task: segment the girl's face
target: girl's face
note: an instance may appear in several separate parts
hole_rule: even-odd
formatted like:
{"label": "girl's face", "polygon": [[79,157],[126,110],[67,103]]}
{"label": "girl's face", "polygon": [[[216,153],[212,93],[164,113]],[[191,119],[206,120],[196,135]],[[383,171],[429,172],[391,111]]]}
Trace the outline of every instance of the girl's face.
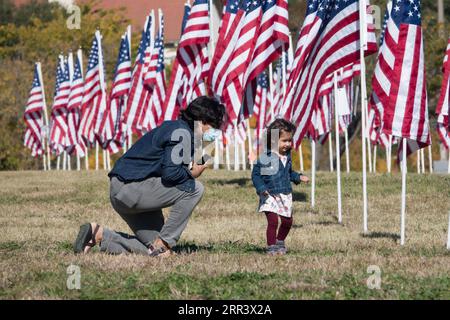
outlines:
{"label": "girl's face", "polygon": [[293,134],[289,132],[283,131],[280,132],[279,143],[279,152],[281,155],[285,155],[291,150],[292,146]]}

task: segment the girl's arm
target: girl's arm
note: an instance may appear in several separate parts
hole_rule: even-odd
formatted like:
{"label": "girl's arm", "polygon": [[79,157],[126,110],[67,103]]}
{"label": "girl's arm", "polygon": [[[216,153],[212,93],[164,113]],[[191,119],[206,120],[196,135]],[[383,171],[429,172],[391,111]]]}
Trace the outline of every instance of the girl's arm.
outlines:
{"label": "girl's arm", "polygon": [[292,163],[289,169],[290,171],[290,178],[291,182],[295,183],[296,185],[300,183],[302,180],[301,181],[302,174],[300,173],[298,173],[292,170]]}
{"label": "girl's arm", "polygon": [[261,175],[261,165],[259,161],[254,165],[252,173],[252,181],[257,193],[257,194],[261,194],[268,190],[267,187],[266,187]]}

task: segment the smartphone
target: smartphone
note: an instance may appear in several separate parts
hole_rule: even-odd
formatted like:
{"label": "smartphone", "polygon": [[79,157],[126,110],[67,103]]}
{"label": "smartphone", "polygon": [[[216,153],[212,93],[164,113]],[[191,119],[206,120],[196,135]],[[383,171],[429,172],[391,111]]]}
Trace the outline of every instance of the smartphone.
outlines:
{"label": "smartphone", "polygon": [[207,163],[211,158],[212,160],[212,157],[210,155],[206,154],[202,156],[202,160],[201,164],[203,165]]}

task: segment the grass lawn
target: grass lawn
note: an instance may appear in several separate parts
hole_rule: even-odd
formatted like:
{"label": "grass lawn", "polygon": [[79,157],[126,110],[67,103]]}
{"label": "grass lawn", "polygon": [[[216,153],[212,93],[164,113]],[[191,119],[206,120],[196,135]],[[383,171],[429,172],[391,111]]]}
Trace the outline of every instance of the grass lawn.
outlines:
{"label": "grass lawn", "polygon": [[[317,180],[316,208],[310,208],[310,186],[296,186],[294,194],[294,226],[287,240],[289,254],[282,257],[269,257],[264,255],[266,218],[256,212],[258,201],[250,180],[250,172],[211,171],[200,178],[206,188],[205,196],[194,212],[177,248],[178,255],[164,260],[133,255],[111,256],[95,252],[85,256],[75,256],[72,252],[72,244],[81,223],[92,221],[125,232],[130,230],[111,207],[109,201],[109,183],[105,172],[1,172],[0,178],[3,182],[0,187],[0,299],[319,299],[450,299],[450,253],[445,247],[450,206],[450,176],[408,174],[407,191],[406,246],[399,246],[401,175],[372,174],[368,176],[369,208],[369,234],[362,235],[362,185],[360,173],[343,174],[343,225],[337,223],[336,176],[329,173],[318,173]],[[81,290],[67,289],[67,268],[72,264],[78,266],[81,272]],[[368,268],[375,264],[381,271],[381,289],[368,289],[367,282],[369,277]]]}

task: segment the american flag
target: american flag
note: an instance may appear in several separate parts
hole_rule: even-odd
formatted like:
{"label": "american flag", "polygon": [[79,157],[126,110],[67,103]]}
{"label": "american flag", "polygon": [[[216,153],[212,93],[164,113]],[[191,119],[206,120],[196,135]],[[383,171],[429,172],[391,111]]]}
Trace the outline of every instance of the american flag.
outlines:
{"label": "american flag", "polygon": [[45,104],[44,98],[43,88],[41,84],[39,75],[38,64],[35,64],[34,77],[27,104],[24,114],[24,119],[26,126],[24,141],[24,145],[31,150],[33,158],[43,155],[44,134],[43,130],[44,126],[44,122],[43,120]]}
{"label": "american flag", "polygon": [[[319,99],[321,86],[329,75],[343,67],[358,61],[361,44],[360,37],[359,8],[359,2],[355,0],[324,0],[318,4],[312,0],[308,4],[307,16],[301,32],[294,60],[294,68],[290,75],[287,92],[283,106],[283,115],[297,125],[297,130],[294,136],[294,144],[298,147],[309,128],[313,110],[317,105]],[[376,52],[374,33],[368,32],[368,39],[366,55]]]}
{"label": "american flag", "polygon": [[[224,102],[230,120],[238,119],[244,98],[244,94],[247,86],[246,80],[246,75],[252,62],[253,55],[258,37],[258,33],[261,22],[263,10],[261,1],[251,0],[245,0],[240,3],[238,12],[234,20],[229,33],[233,33],[229,36],[230,41],[226,44],[218,44],[216,50],[216,54],[224,54],[213,73],[212,83],[215,94]],[[222,50],[228,45],[231,49]]]}
{"label": "american flag", "polygon": [[321,96],[317,107],[313,112],[311,120],[311,124],[308,132],[311,139],[322,144],[326,142],[332,127],[333,120],[333,107],[332,109],[333,102],[333,98],[331,93],[326,95]]}
{"label": "american flag", "polygon": [[128,134],[135,133],[140,135],[142,133],[138,127],[139,118],[142,112],[142,110],[146,108],[146,103],[148,103],[148,91],[144,84],[144,79],[143,77],[145,69],[145,58],[151,47],[152,43],[152,25],[154,22],[152,19],[152,15],[149,15],[146,20],[142,34],[140,43],[132,75],[132,83],[127,103],[127,106],[123,116],[123,120],[127,127]]}
{"label": "american flag", "polygon": [[[288,68],[285,76],[285,72],[283,70],[283,60],[280,58],[273,72],[272,86],[271,109],[269,113],[270,119],[267,121],[270,123],[274,121],[277,118],[282,116],[280,114],[284,97],[283,82],[288,80],[283,78],[289,76],[289,72]],[[286,59],[286,64],[289,65],[289,61],[290,60]]]}
{"label": "american flag", "polygon": [[391,84],[389,96],[389,102],[384,109],[382,130],[385,134],[408,139],[410,147],[407,154],[424,147],[431,144],[428,119],[428,111],[425,74],[423,42],[421,24],[421,14],[420,1],[416,0],[403,1],[395,0],[390,14],[391,18],[386,26],[385,38],[386,44],[389,35],[397,46],[390,48],[395,58],[393,72],[390,76]]}
{"label": "american flag", "polygon": [[49,142],[52,152],[58,155],[63,152],[67,145],[67,140],[66,142],[68,128],[67,125],[67,109],[69,100],[70,88],[70,77],[68,65],[63,56],[60,54],[57,69],[55,91],[54,102],[51,114],[51,121],[50,138]]}
{"label": "american flag", "polygon": [[[163,106],[163,117],[160,119],[158,124],[160,124],[165,120],[175,120],[178,116],[179,111],[183,105],[183,101],[186,90],[187,92],[186,86],[187,82],[185,80],[186,76],[184,72],[182,67],[176,58],[172,67],[172,74],[166,96],[166,99]],[[190,13],[191,7],[189,3],[186,3],[184,7],[184,12],[181,31],[181,35],[183,35]]]}
{"label": "american flag", "polygon": [[75,154],[81,157],[85,156],[85,146],[79,130],[81,117],[81,108],[83,97],[84,81],[82,73],[82,64],[80,60],[81,54],[80,50],[75,60],[73,74],[70,89],[67,120],[68,127],[67,138],[67,150],[71,155]]}
{"label": "american flag", "polygon": [[289,43],[288,12],[288,4],[287,0],[261,0],[263,13],[260,25],[258,31],[258,36],[252,58],[251,64],[247,72],[245,84],[254,79],[270,65],[274,61],[281,55],[284,50],[288,49]]}
{"label": "american flag", "polygon": [[380,47],[377,62],[372,79],[372,91],[368,106],[369,116],[369,136],[373,144],[374,143],[379,143],[381,137],[384,141],[385,134],[381,132],[384,109],[388,104],[391,86],[391,76],[393,72],[395,57],[394,59],[393,51],[397,45],[387,28],[388,24],[390,25],[394,23],[390,14],[392,7],[392,3],[390,0],[387,5],[384,17],[383,27],[380,38]]}
{"label": "american flag", "polygon": [[88,67],[85,78],[83,102],[82,103],[82,116],[80,126],[81,135],[85,140],[86,145],[90,146],[100,139],[100,133],[99,128],[103,113],[106,108],[106,88],[104,75],[103,54],[101,44],[101,35],[98,29],[95,33],[89,57]]}
{"label": "american flag", "polygon": [[450,52],[450,37],[449,39],[443,65],[443,69],[444,75],[441,88],[440,96],[436,110],[437,120],[437,129],[440,140],[447,150],[450,150],[450,138],[449,115],[449,111],[450,105],[449,101],[450,95],[449,96],[450,84],[450,58],[449,60]]}
{"label": "american flag", "polygon": [[145,132],[147,132],[155,128],[162,117],[162,110],[166,95],[165,71],[164,56],[164,17],[161,9],[159,12],[159,29],[151,58],[150,65],[147,72],[144,76],[144,83],[146,87],[148,87],[151,92],[150,103],[146,111],[142,113],[139,122],[139,128]]}
{"label": "american flag", "polygon": [[[183,30],[179,44],[175,64],[177,64],[175,71],[178,72],[172,72],[172,77],[166,98],[164,107],[165,113],[165,120],[170,120],[176,118],[180,110],[185,108],[192,100],[201,95],[207,95],[205,81],[209,71],[209,64],[208,45],[210,37],[209,0],[195,0],[191,9]],[[182,97],[182,105],[178,104],[180,94]],[[181,70],[177,69],[181,66]]]}
{"label": "american flag", "polygon": [[381,131],[381,120],[379,116],[379,115],[374,108],[371,108],[370,110],[369,108],[368,123],[369,139],[373,145],[380,145],[384,148],[390,147],[389,146],[389,137]]}
{"label": "american flag", "polygon": [[268,89],[269,87],[267,74],[264,72],[258,76],[258,85],[256,91],[255,104],[253,109],[256,120],[256,135],[255,139],[256,147],[257,152],[259,152],[260,146],[263,136],[264,130],[268,123],[269,117],[268,112],[267,112],[270,108],[270,94]]}
{"label": "american flag", "polygon": [[101,127],[103,142],[111,153],[115,153],[119,152],[127,135],[126,134],[126,127],[122,120],[122,116],[125,105],[126,97],[131,87],[132,74],[131,61],[130,43],[127,32],[122,37],[119,50],[114,77],[110,94],[109,105],[104,115]]}

